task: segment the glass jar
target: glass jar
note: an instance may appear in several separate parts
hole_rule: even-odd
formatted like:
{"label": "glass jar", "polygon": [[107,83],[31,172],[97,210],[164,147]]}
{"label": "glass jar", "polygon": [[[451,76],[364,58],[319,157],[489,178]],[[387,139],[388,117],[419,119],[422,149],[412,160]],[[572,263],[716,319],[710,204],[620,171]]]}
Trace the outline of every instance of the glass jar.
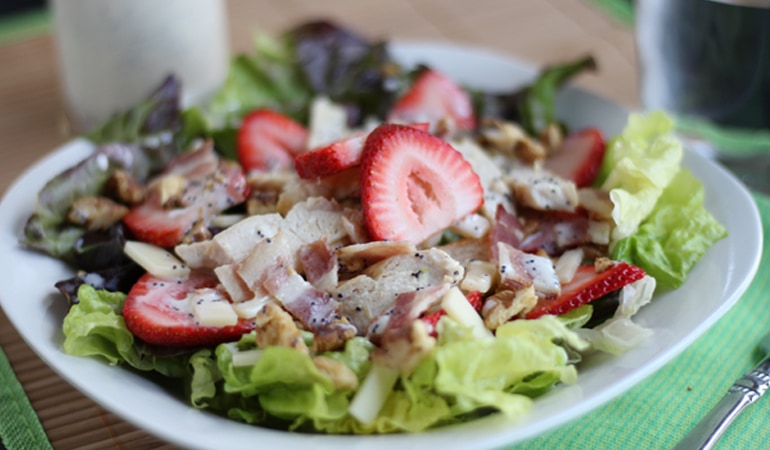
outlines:
{"label": "glass jar", "polygon": [[166,76],[173,73],[181,79],[185,104],[197,102],[209,95],[224,81],[228,69],[229,51],[225,6],[221,0],[52,0],[55,36],[60,64],[60,75],[64,100],[72,123],[77,131],[86,131],[99,124],[114,113],[136,104],[154,90]]}

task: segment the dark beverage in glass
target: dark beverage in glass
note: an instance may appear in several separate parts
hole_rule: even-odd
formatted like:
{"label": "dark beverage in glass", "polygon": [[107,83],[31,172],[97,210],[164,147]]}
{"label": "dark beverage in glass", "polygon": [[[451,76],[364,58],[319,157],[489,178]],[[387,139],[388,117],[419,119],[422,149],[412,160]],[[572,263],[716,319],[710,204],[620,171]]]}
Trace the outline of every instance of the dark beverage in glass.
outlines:
{"label": "dark beverage in glass", "polygon": [[636,0],[636,19],[639,60],[642,68],[641,79],[641,103],[647,109],[665,109],[678,114],[703,118],[718,124],[746,128],[770,128],[770,0]]}

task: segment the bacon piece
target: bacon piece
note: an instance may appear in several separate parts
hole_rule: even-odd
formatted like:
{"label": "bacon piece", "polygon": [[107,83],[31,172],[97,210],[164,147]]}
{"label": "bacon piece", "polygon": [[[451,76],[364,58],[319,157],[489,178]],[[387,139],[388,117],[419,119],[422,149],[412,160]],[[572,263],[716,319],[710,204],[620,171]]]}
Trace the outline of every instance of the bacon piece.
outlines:
{"label": "bacon piece", "polygon": [[288,259],[279,259],[266,271],[262,285],[265,290],[282,304],[284,308],[300,321],[305,328],[326,337],[323,341],[323,350],[329,350],[340,347],[347,340],[356,335],[357,331],[354,325],[339,317],[339,303],[327,293],[313,286],[294,270],[293,266]]}
{"label": "bacon piece", "polygon": [[393,308],[387,311],[369,327],[369,337],[381,346],[372,353],[372,362],[405,373],[409,372],[416,367],[419,363],[435,346],[436,340],[430,336],[426,324],[420,319],[421,315],[440,302],[449,289],[448,283],[420,290],[407,292],[398,296]]}
{"label": "bacon piece", "polygon": [[609,237],[610,227],[608,222],[593,220],[586,216],[585,211],[579,210],[575,213],[559,212],[544,212],[529,210],[523,210],[521,214],[526,223],[533,225],[533,230],[525,237],[517,248],[525,252],[533,253],[543,251],[552,256],[557,256],[570,249],[583,245],[592,244],[605,245],[609,243]]}
{"label": "bacon piece", "polygon": [[217,169],[219,165],[219,159],[214,152],[213,141],[208,140],[196,150],[191,152],[181,154],[168,163],[164,171],[166,173],[171,173],[179,175],[189,179],[202,179],[214,173]]}
{"label": "bacon piece", "polygon": [[308,281],[317,288],[325,291],[336,286],[338,282],[338,270],[339,266],[336,254],[333,251],[327,244],[325,239],[321,239],[301,247],[298,253],[298,257]]}
{"label": "bacon piece", "polygon": [[498,260],[498,252],[497,247],[500,242],[507,244],[518,249],[524,236],[523,226],[517,217],[506,210],[502,205],[498,205],[495,216],[495,219],[491,233],[490,248],[493,260]]}

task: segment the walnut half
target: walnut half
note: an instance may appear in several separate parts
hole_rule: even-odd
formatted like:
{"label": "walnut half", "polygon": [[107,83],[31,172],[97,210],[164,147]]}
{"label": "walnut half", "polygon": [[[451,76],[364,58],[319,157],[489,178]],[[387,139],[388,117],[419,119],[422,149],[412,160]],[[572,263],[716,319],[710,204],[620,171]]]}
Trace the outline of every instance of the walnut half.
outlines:
{"label": "walnut half", "polygon": [[79,198],[73,202],[67,217],[70,222],[74,224],[84,226],[88,231],[99,230],[106,230],[121,220],[130,211],[127,207],[117,203],[105,197],[97,197],[89,196]]}

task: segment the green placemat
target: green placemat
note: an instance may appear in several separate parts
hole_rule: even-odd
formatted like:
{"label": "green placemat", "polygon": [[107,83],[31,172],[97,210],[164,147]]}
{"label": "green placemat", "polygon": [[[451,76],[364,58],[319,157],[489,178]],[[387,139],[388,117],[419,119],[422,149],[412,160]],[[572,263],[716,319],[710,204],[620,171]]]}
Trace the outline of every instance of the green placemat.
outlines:
{"label": "green placemat", "polygon": [[[668,449],[674,446],[718,401],[737,378],[750,369],[762,358],[756,344],[770,329],[770,249],[765,245],[757,275],[747,291],[734,307],[704,335],[679,356],[630,391],[588,415],[552,432],[513,448],[517,450],[558,449]],[[731,426],[717,447],[721,449],[770,449],[770,399],[763,398],[748,408]],[[764,242],[770,242],[770,197],[754,194],[762,218]]]}
{"label": "green placemat", "polygon": [[52,447],[38,418],[29,401],[23,388],[17,379],[3,350],[0,347],[0,449],[3,445],[9,450],[38,450],[51,449]]}

